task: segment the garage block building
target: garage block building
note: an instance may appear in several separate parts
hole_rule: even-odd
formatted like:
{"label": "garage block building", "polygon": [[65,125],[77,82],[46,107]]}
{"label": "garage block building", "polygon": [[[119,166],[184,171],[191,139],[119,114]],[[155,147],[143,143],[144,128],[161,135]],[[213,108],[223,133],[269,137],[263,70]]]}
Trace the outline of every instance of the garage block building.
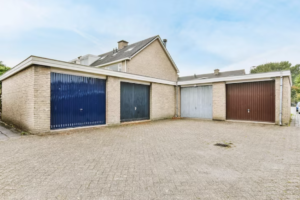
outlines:
{"label": "garage block building", "polygon": [[290,122],[290,99],[291,77],[289,71],[283,71],[258,74],[245,74],[244,70],[221,72],[217,70],[210,74],[206,74],[183,77],[178,77],[179,71],[166,47],[168,40],[162,40],[158,35],[132,44],[123,40],[118,42],[118,48],[100,55],[85,55],[67,62],[34,56],[31,56],[1,76],[2,86],[2,120],[34,134],[44,134],[60,129],[104,125],[116,125],[133,121],[154,120],[178,117],[195,118],[217,120],[227,120],[265,122],[286,125]]}

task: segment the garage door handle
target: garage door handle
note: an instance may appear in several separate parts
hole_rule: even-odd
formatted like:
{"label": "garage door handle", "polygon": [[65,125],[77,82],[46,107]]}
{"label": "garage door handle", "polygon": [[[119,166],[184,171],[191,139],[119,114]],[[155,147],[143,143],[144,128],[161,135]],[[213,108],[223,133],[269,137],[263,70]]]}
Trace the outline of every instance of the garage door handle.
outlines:
{"label": "garage door handle", "polygon": [[248,109],[248,113],[250,113],[250,109]]}
{"label": "garage door handle", "polygon": [[82,109],[81,107],[80,111],[84,110]]}
{"label": "garage door handle", "polygon": [[135,106],[135,111],[137,109]]}

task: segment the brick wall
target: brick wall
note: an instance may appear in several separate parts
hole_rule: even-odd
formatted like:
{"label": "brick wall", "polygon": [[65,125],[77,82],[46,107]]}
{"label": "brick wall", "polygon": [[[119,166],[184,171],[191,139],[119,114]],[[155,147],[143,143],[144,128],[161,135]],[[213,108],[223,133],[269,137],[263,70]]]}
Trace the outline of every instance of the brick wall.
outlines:
{"label": "brick wall", "polygon": [[[291,85],[288,77],[283,77],[283,82],[282,109],[282,124],[284,125],[288,125],[289,123],[291,112]],[[276,124],[279,124],[280,108],[280,79],[278,76],[275,80],[275,93],[276,97],[275,102],[275,108],[276,112],[275,121]]]}
{"label": "brick wall", "polygon": [[42,133],[49,132],[50,130],[50,117],[51,113],[50,109],[51,95],[51,78],[50,73],[51,75],[50,69],[49,67],[35,66],[34,69],[34,126],[33,133]]}
{"label": "brick wall", "polygon": [[130,73],[135,74],[163,79],[164,80],[177,81],[178,76],[176,71],[174,67],[162,47],[158,40],[156,40],[146,48],[134,57],[131,61],[127,61],[126,65],[127,67],[127,72]]}
{"label": "brick wall", "polygon": [[220,82],[216,83],[213,83],[213,120],[226,120],[226,86],[225,82]]}
{"label": "brick wall", "polygon": [[153,120],[168,118],[170,118],[174,117],[175,113],[175,86],[166,85],[154,83],[152,83],[150,88],[151,92],[150,109],[150,119]]}
{"label": "brick wall", "polygon": [[2,120],[7,123],[12,124],[21,129],[26,131],[33,130],[34,126],[34,68],[32,67],[19,72],[13,76],[9,78],[2,81]]}
{"label": "brick wall", "polygon": [[120,78],[111,77],[107,77],[106,88],[106,124],[110,125],[115,124],[120,124]]}
{"label": "brick wall", "polygon": [[3,100],[3,105],[2,120],[7,123],[12,124],[21,129],[33,133],[42,133],[50,131],[50,68],[37,66],[33,66],[18,73],[7,79],[2,82],[3,86],[3,92],[2,96]]}

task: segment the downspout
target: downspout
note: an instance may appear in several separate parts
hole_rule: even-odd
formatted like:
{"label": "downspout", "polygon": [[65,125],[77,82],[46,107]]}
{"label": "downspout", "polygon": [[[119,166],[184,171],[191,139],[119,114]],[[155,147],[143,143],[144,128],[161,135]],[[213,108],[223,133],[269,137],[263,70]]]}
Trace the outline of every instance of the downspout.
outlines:
{"label": "downspout", "polygon": [[280,80],[280,114],[279,123],[281,127],[282,125],[282,99],[283,93],[282,89],[283,83],[283,78],[281,73]]}
{"label": "downspout", "polygon": [[176,101],[175,112],[175,116],[177,119],[178,115],[178,82],[176,82],[176,89],[175,87],[176,93],[175,92],[176,97]]}

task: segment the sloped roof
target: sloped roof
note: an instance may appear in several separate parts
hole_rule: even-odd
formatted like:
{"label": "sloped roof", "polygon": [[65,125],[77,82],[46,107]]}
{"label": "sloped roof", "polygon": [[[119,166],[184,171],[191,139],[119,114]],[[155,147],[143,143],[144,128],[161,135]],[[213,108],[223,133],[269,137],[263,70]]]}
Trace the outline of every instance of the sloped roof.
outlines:
{"label": "sloped roof", "polygon": [[[112,51],[99,55],[100,58],[90,65],[91,66],[97,66],[101,65],[115,61],[131,57],[145,46],[157,38],[157,36],[155,36],[144,40],[131,44],[121,49],[114,55],[114,52]],[[132,48],[133,48],[132,50],[128,51],[128,50]]]}
{"label": "sloped roof", "polygon": [[203,79],[218,78],[223,77],[236,76],[245,75],[245,70],[236,70],[232,71],[219,72],[219,74],[215,75],[214,73],[204,74],[200,74],[196,75],[196,78],[193,74],[193,76],[186,76],[180,77],[179,76],[178,81],[188,81],[192,80]]}

